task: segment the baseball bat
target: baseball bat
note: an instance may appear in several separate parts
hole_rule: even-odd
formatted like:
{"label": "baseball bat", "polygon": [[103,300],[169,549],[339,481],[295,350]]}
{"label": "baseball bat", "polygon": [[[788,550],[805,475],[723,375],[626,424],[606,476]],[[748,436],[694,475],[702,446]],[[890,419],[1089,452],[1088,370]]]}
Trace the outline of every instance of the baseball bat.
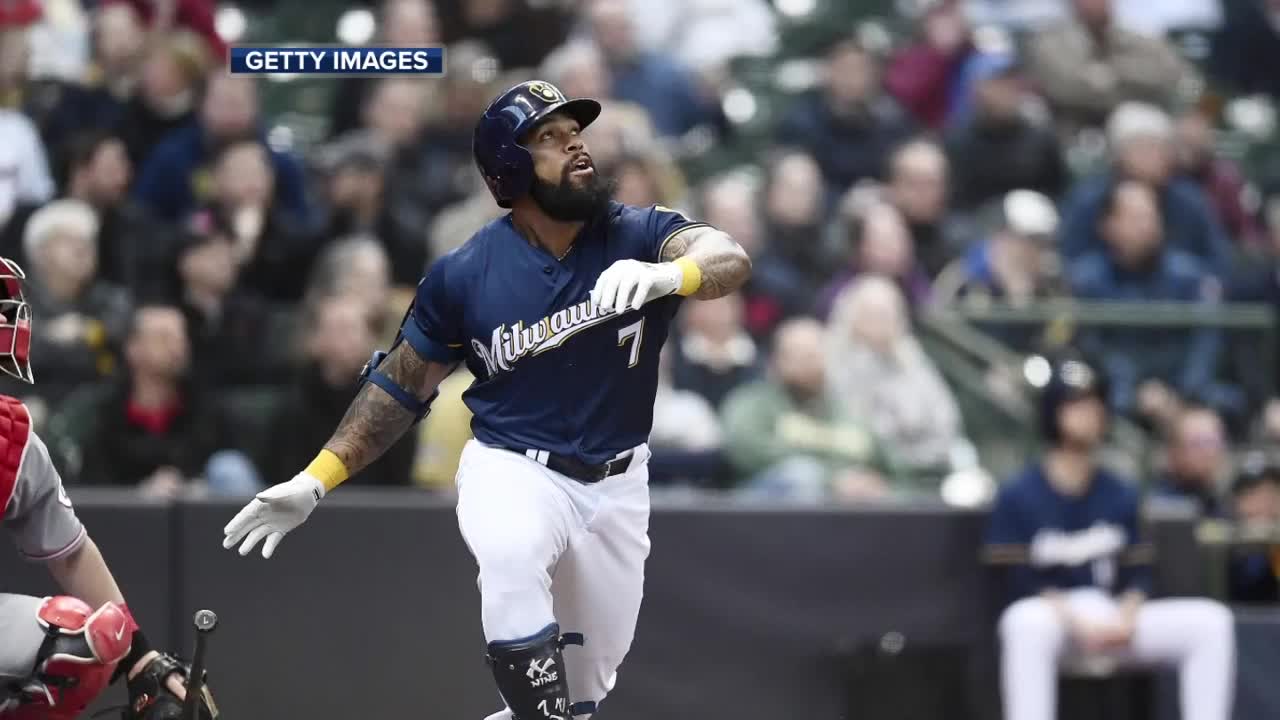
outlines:
{"label": "baseball bat", "polygon": [[218,619],[214,611],[203,609],[196,612],[193,617],[193,622],[196,632],[196,641],[183,711],[183,720],[198,720],[199,698],[203,691],[203,685],[205,670],[205,656],[207,645],[207,637],[217,627]]}

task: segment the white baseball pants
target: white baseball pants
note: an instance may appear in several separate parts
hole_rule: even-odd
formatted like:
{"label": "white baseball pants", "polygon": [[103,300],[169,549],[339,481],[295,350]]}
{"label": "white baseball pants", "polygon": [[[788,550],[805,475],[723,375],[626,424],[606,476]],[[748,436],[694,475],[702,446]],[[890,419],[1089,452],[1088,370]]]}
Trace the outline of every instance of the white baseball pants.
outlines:
{"label": "white baseball pants", "polygon": [[[562,632],[580,632],[586,637],[584,646],[569,645],[563,650],[571,702],[602,701],[615,683],[616,671],[631,646],[643,593],[644,565],[649,553],[648,445],[635,447],[627,471],[588,485],[553,471],[526,456],[471,440],[464,449],[456,478],[459,493],[457,511],[461,533],[479,567],[482,623],[486,642],[500,642],[530,636],[555,621]],[[487,720],[508,720],[512,713],[504,709]]]}
{"label": "white baseball pants", "polygon": [[[1228,608],[1208,599],[1159,599],[1146,601],[1139,610],[1134,636],[1130,647],[1107,656],[1122,664],[1169,665],[1179,670],[1181,717],[1185,720],[1230,720],[1234,688],[1235,666],[1234,620]],[[1060,660],[1081,655],[1057,613],[1044,598],[1034,597],[1017,601],[1004,611],[999,623],[1002,692],[1005,720],[1054,720],[1056,706],[1057,673]],[[1064,595],[1071,612],[1084,619],[1101,621],[1118,616],[1118,602],[1099,589],[1072,590]]]}

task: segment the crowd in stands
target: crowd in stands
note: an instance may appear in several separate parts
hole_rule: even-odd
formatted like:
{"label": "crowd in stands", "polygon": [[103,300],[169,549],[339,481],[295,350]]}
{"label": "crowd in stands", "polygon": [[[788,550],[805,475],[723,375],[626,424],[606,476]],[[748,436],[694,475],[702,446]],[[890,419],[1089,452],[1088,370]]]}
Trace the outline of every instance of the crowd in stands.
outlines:
{"label": "crowd in stands", "polygon": [[[937,493],[944,478],[982,465],[954,388],[919,334],[932,308],[1030,306],[1051,299],[1175,302],[1197,309],[1235,301],[1280,305],[1280,174],[1245,167],[1216,143],[1236,97],[1280,98],[1271,59],[1280,58],[1280,4],[1272,1],[1149,3],[1138,0],[928,1],[885,21],[904,30],[887,43],[843,26],[803,59],[817,72],[778,108],[767,149],[726,170],[695,179],[686,161],[707,148],[740,145],[738,62],[777,56],[797,4],[761,0],[570,0],[382,0],[372,43],[448,45],[449,72],[441,78],[347,78],[332,80],[325,138],[304,149],[292,147],[262,107],[263,80],[224,73],[226,46],[210,0],[36,0],[7,4],[0,25],[0,250],[24,266],[35,320],[35,385],[0,388],[28,399],[70,483],[137,487],[162,496],[195,489],[239,495],[286,478],[324,441],[355,392],[353,379],[372,351],[392,341],[423,268],[501,213],[483,186],[470,153],[473,122],[490,99],[510,84],[536,76],[606,104],[587,136],[596,165],[616,178],[622,203],[671,206],[729,232],[754,258],[754,275],[742,292],[718,301],[686,304],[664,353],[653,440],[653,483],[729,489],[771,497],[860,500]],[[1238,472],[1232,450],[1280,440],[1280,405],[1267,355],[1208,324],[1175,329],[1080,324],[984,325],[983,332],[1023,356],[1071,346],[1093,355],[1112,380],[1111,407],[1168,447],[1157,463],[1159,492],[1196,498],[1206,513],[1280,519],[1280,470],[1267,465]],[[471,378],[462,370],[446,382],[429,418],[354,484],[409,485],[448,493],[469,418],[460,398]],[[1167,33],[1189,25],[1203,30],[1209,49],[1193,61]]]}

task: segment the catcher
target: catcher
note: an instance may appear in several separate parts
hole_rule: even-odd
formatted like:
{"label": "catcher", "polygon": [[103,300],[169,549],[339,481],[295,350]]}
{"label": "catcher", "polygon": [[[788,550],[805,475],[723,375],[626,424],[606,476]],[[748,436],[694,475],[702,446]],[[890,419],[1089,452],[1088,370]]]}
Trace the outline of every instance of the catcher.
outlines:
{"label": "catcher", "polygon": [[[159,720],[180,718],[189,668],[173,656],[153,650],[131,613],[103,557],[75,513],[43,441],[33,432],[27,407],[16,398],[0,395],[0,525],[11,534],[23,556],[43,563],[66,595],[42,598],[0,593],[0,720],[74,720],[109,685],[125,677],[130,703],[121,713],[124,720]],[[0,371],[29,383],[33,382],[29,359],[31,336],[30,311],[22,292],[23,271],[11,260],[0,257]],[[218,715],[209,693],[201,694],[201,719],[214,720]]]}

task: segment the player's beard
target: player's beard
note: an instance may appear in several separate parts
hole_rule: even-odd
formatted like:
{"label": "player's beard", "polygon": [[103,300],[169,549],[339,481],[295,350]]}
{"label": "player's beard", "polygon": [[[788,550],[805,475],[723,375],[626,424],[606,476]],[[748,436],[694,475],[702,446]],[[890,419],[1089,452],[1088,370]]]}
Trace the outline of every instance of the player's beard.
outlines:
{"label": "player's beard", "polygon": [[568,222],[587,221],[604,211],[615,192],[616,184],[615,180],[603,178],[598,168],[583,185],[576,188],[572,183],[570,175],[572,167],[567,165],[558,184],[548,183],[535,176],[529,194],[545,214],[556,220]]}

